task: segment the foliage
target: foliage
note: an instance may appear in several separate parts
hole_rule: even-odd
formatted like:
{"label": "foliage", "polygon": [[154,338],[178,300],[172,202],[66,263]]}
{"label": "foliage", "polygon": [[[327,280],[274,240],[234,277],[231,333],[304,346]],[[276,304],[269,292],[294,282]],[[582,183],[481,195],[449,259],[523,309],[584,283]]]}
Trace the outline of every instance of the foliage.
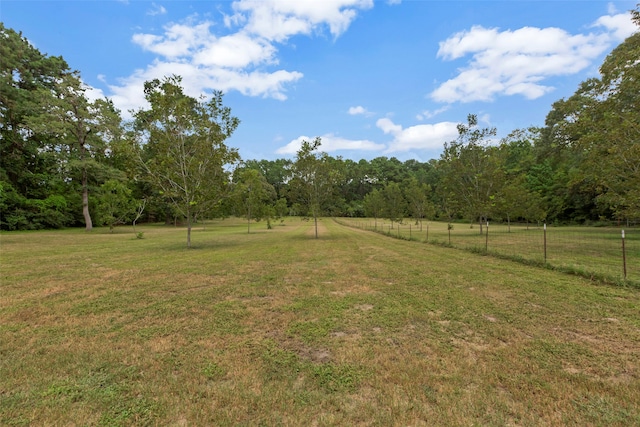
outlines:
{"label": "foliage", "polygon": [[331,168],[330,159],[326,153],[317,151],[321,145],[321,138],[316,138],[313,142],[303,141],[292,168],[293,176],[290,183],[290,187],[296,201],[298,201],[305,210],[305,214],[313,217],[315,226],[315,238],[318,239],[318,217],[327,210],[327,206],[334,200],[334,194],[335,184],[338,179],[338,171]]}
{"label": "foliage", "polygon": [[121,135],[121,118],[110,100],[89,101],[85,95],[85,89],[82,84],[78,73],[73,72],[64,74],[51,89],[43,88],[38,90],[35,97],[40,107],[26,121],[32,131],[48,136],[49,142],[42,148],[56,154],[58,166],[63,172],[65,178],[77,183],[82,199],[82,212],[87,232],[94,228],[89,206],[90,185],[102,182],[117,173],[111,170],[106,161],[110,142],[118,140]]}
{"label": "foliage", "polygon": [[[481,234],[485,220],[574,223],[612,219],[631,222],[640,220],[640,108],[638,104],[640,91],[640,32],[632,35],[609,54],[600,68],[600,76],[584,81],[572,96],[554,103],[542,128],[514,129],[501,141],[495,140],[497,129],[480,127],[474,113],[458,126],[458,139],[446,143],[441,158],[423,162],[383,156],[355,161],[318,152],[321,140],[305,141],[295,159],[246,160],[240,169],[256,171],[270,195],[261,201],[238,195],[248,189],[238,176],[231,180],[231,171],[239,159],[238,152],[224,143],[240,123],[222,103],[221,92],[197,99],[185,94],[178,75],[146,82],[144,94],[151,107],[135,112],[134,121],[124,124],[110,99],[89,100],[79,73],[70,69],[63,58],[43,55],[19,33],[0,24],[0,162],[0,228],[4,230],[58,228],[83,224],[88,231],[93,225],[93,218],[113,224],[116,219],[100,188],[115,180],[131,190],[131,198],[145,202],[134,213],[135,221],[187,222],[187,247],[191,241],[191,227],[197,220],[239,212],[249,220],[280,218],[290,214],[310,215],[317,224],[318,215],[387,217],[399,222],[407,215],[419,222],[424,218],[479,221]],[[631,13],[635,24],[640,23],[638,7]],[[236,194],[233,200],[228,197],[234,187]]]}
{"label": "foliage", "polygon": [[458,207],[470,219],[480,221],[480,233],[482,233],[482,225],[486,220],[491,212],[494,198],[504,183],[503,171],[495,147],[489,145],[490,139],[496,135],[496,128],[479,128],[477,116],[470,114],[467,119],[467,124],[458,124],[458,139],[445,144],[444,151],[441,158],[446,165],[442,183],[443,187],[448,190],[446,197],[453,200],[452,204]]}
{"label": "foliage", "polygon": [[384,203],[383,215],[393,223],[396,222],[401,222],[406,213],[407,203],[405,199],[399,183],[395,182],[388,182],[382,190],[382,195]]}
{"label": "foliage", "polygon": [[404,182],[404,195],[406,202],[407,200],[408,211],[411,217],[421,224],[423,219],[428,218],[433,218],[435,215],[435,208],[429,197],[432,191],[431,186],[425,183],[419,183],[416,178],[412,178]]}
{"label": "foliage", "polygon": [[42,90],[52,90],[57,79],[69,71],[67,63],[60,57],[49,57],[41,53],[34,47],[19,33],[7,28],[0,22],[0,86],[0,228],[9,230],[24,229],[57,228],[72,224],[74,219],[70,212],[70,200],[65,189],[63,178],[58,172],[58,163],[56,157],[42,148],[48,141],[47,135],[28,129],[27,120],[38,113],[37,93]]}
{"label": "foliage", "polygon": [[127,222],[137,209],[138,203],[132,197],[132,191],[123,183],[114,179],[110,179],[100,186],[101,191],[98,204],[101,222],[109,226],[111,232],[115,226]]}
{"label": "foliage", "polygon": [[382,217],[384,212],[385,204],[384,196],[380,190],[375,189],[367,194],[364,199],[364,207],[365,215],[373,217],[376,222],[375,226],[377,227],[377,219]]}
{"label": "foliage", "polygon": [[247,219],[247,232],[250,233],[250,226],[251,220],[259,221],[266,218],[270,226],[270,218],[276,215],[273,204],[275,200],[276,194],[274,187],[266,181],[265,177],[261,175],[259,171],[254,169],[239,169],[234,175],[234,185],[232,193],[232,198],[238,212]]}
{"label": "foliage", "polygon": [[206,215],[228,195],[230,190],[228,167],[239,161],[237,150],[228,147],[225,143],[238,126],[239,120],[231,114],[231,109],[222,105],[222,93],[215,91],[209,101],[198,100],[185,94],[181,85],[181,78],[176,75],[160,80],[156,79],[145,83],[145,98],[150,105],[149,109],[136,111],[134,125],[139,163],[148,180],[187,222],[187,247],[191,247],[191,228],[198,215]]}

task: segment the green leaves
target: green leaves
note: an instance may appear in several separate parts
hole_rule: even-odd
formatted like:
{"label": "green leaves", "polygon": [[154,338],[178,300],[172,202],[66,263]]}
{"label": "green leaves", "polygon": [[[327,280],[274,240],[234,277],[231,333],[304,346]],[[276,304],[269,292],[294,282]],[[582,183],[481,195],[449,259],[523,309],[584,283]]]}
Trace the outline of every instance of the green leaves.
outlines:
{"label": "green leaves", "polygon": [[328,206],[335,198],[335,187],[339,179],[339,171],[331,164],[331,159],[326,153],[317,151],[321,145],[321,138],[315,138],[313,142],[303,141],[300,149],[297,153],[296,160],[292,169],[293,177],[289,185],[295,198],[305,209],[307,214],[313,217],[316,227],[314,236],[318,239],[317,218],[326,211]]}
{"label": "green leaves", "polygon": [[640,218],[640,204],[635,196],[640,186],[640,110],[640,33],[636,33],[628,38],[608,55],[600,69],[600,77],[585,80],[571,98],[556,102],[548,116],[545,134],[549,145],[554,144],[562,150],[554,153],[554,159],[563,159],[563,165],[569,165],[567,172],[572,178],[571,183],[586,192],[586,196],[597,201],[602,213],[612,212],[619,218]]}
{"label": "green leaves", "polygon": [[185,94],[181,85],[181,77],[171,76],[160,80],[156,79],[145,83],[145,97],[150,105],[150,109],[137,111],[133,128],[139,146],[138,155],[139,163],[149,181],[187,221],[187,246],[190,247],[190,233],[192,224],[197,216],[206,216],[229,192],[229,174],[226,167],[239,161],[237,150],[227,147],[224,142],[238,126],[239,120],[231,115],[231,109],[222,105],[222,94],[215,91],[210,101],[198,100]]}

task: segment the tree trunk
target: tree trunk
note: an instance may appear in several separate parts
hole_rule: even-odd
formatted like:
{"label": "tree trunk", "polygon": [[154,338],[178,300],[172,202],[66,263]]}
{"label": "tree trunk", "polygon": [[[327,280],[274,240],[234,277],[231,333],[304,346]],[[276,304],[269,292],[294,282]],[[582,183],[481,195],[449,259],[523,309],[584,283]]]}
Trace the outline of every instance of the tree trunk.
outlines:
{"label": "tree trunk", "polygon": [[89,210],[88,192],[87,175],[86,169],[83,169],[82,178],[82,209],[85,222],[86,226],[86,231],[91,231],[93,227],[92,221]]}
{"label": "tree trunk", "polygon": [[248,229],[247,233],[250,234],[250,229],[251,213],[251,209],[250,205],[248,209],[247,222],[247,227]]}
{"label": "tree trunk", "polygon": [[315,238],[318,239],[318,224],[317,215],[318,214],[314,213],[315,232]]}

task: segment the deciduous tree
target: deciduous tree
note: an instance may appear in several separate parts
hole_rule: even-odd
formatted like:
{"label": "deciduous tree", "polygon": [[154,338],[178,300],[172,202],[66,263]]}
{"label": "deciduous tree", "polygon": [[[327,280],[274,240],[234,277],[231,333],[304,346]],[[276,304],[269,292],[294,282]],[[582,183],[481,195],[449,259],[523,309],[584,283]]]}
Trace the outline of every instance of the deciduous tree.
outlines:
{"label": "deciduous tree", "polygon": [[110,179],[101,185],[98,205],[101,222],[109,226],[111,232],[113,232],[114,226],[120,224],[126,223],[140,205],[132,196],[132,191],[123,183],[115,179]]}
{"label": "deciduous tree", "polygon": [[502,168],[499,162],[499,156],[494,155],[495,147],[489,146],[490,138],[496,135],[496,128],[479,128],[477,116],[470,114],[467,119],[467,124],[458,124],[458,139],[445,144],[444,151],[441,158],[446,164],[445,173],[442,177],[443,187],[447,189],[447,197],[457,199],[452,203],[462,208],[467,216],[478,221],[480,225],[480,233],[482,233],[482,226],[491,210],[493,199],[504,182]]}
{"label": "deciduous tree", "polygon": [[230,184],[229,166],[239,162],[238,150],[228,147],[225,143],[238,126],[239,119],[231,115],[231,109],[222,105],[222,92],[214,92],[209,100],[197,99],[185,94],[178,75],[146,82],[144,92],[150,108],[142,109],[135,113],[135,131],[140,148],[139,161],[149,180],[187,221],[187,247],[191,248],[191,232],[194,221],[198,214],[205,214],[229,194]]}
{"label": "deciduous tree", "polygon": [[266,217],[269,222],[270,217],[275,214],[274,210],[272,205],[276,197],[276,192],[272,185],[267,182],[264,176],[254,169],[240,169],[234,177],[233,199],[238,210],[244,215],[247,220],[247,232],[250,233],[250,228],[251,220],[258,221]]}
{"label": "deciduous tree", "polygon": [[326,153],[318,151],[321,145],[321,138],[316,138],[313,142],[303,141],[300,149],[297,153],[295,161],[292,168],[293,176],[290,185],[295,198],[305,210],[307,214],[313,217],[315,229],[315,238],[318,239],[318,219],[321,214],[325,212],[327,205],[333,200],[335,184],[338,178],[337,171],[331,168],[331,162],[329,157]]}

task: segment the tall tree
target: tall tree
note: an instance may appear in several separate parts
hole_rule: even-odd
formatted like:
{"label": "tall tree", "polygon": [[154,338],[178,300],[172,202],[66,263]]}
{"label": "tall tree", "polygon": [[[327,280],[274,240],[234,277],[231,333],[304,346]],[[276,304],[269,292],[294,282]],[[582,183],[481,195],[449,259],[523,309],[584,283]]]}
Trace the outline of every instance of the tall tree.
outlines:
{"label": "tall tree", "polygon": [[89,204],[89,193],[90,181],[94,180],[96,185],[107,180],[115,172],[105,161],[110,143],[121,138],[122,132],[120,113],[109,100],[89,101],[85,94],[86,89],[77,72],[70,72],[63,75],[51,89],[45,88],[39,90],[37,100],[41,109],[27,121],[33,131],[49,135],[50,141],[46,148],[58,155],[61,168],[66,170],[66,178],[79,183],[82,202],[82,213],[87,231],[92,231],[93,225]]}
{"label": "tall tree", "polygon": [[144,92],[150,108],[136,112],[134,126],[140,150],[139,155],[140,165],[150,181],[187,221],[187,247],[191,248],[191,232],[194,221],[198,214],[204,214],[215,206],[228,194],[230,187],[228,167],[240,161],[237,149],[229,148],[225,143],[238,126],[239,119],[231,115],[231,109],[222,105],[222,92],[214,92],[210,100],[196,99],[185,94],[181,85],[181,77],[171,76],[161,80],[157,79],[145,83]]}
{"label": "tall tree", "polygon": [[29,129],[27,121],[41,111],[36,94],[42,90],[52,90],[63,75],[69,72],[69,67],[62,57],[49,57],[40,52],[20,33],[5,27],[0,21],[0,115],[0,228],[9,229],[62,227],[70,224],[73,220],[70,210],[70,203],[65,181],[59,173],[57,158],[54,154],[44,148],[52,137]]}
{"label": "tall tree", "polygon": [[266,217],[269,225],[269,219],[273,212],[275,216],[275,210],[273,207],[276,197],[276,192],[273,186],[267,182],[264,176],[258,171],[254,169],[240,169],[234,176],[233,198],[237,209],[247,218],[247,233],[250,233],[250,228],[251,220],[258,221]]}
{"label": "tall tree", "polygon": [[546,161],[551,161],[553,170],[562,188],[566,189],[564,206],[573,219],[594,219],[612,214],[619,218],[640,218],[640,98],[640,32],[636,32],[617,47],[609,54],[600,68],[600,77],[585,80],[571,97],[557,101],[547,116],[541,147],[541,156]]}
{"label": "tall tree", "polygon": [[467,119],[467,124],[458,124],[458,139],[445,144],[442,160],[447,164],[446,171],[443,177],[444,186],[447,190],[447,197],[456,199],[454,204],[463,208],[466,215],[472,219],[479,221],[481,234],[483,224],[491,211],[493,200],[504,180],[501,166],[499,162],[499,156],[493,155],[495,148],[490,146],[490,138],[496,135],[496,128],[479,128],[476,115],[470,114]]}
{"label": "tall tree", "polygon": [[363,203],[364,207],[365,215],[372,217],[374,217],[374,226],[377,231],[377,219],[382,217],[383,213],[384,213],[385,203],[384,197],[381,190],[374,189],[364,197]]}
{"label": "tall tree", "polygon": [[432,191],[431,186],[425,183],[420,183],[417,178],[413,177],[404,181],[404,193],[410,215],[415,219],[416,224],[420,223],[420,230],[422,230],[422,222],[425,217],[432,217],[435,213],[435,209],[429,198],[429,196]]}
{"label": "tall tree", "polygon": [[575,95],[586,101],[577,121],[569,123],[571,130],[579,133],[577,148],[584,153],[584,171],[591,175],[599,189],[598,201],[611,208],[618,218],[640,219],[640,31],[627,39],[609,54],[600,68],[601,78],[588,80],[582,84]]}
{"label": "tall tree", "polygon": [[300,150],[297,152],[296,159],[293,165],[293,177],[290,183],[291,188],[295,198],[302,206],[308,215],[312,216],[314,220],[315,232],[315,238],[318,238],[318,217],[325,212],[328,204],[333,200],[335,184],[338,178],[336,171],[330,167],[331,163],[329,157],[326,153],[318,151],[321,145],[321,138],[315,138],[313,142],[303,141]]}
{"label": "tall tree", "polygon": [[276,191],[279,199],[286,194],[286,189],[291,176],[292,161],[288,159],[264,160],[248,160],[243,163],[245,168],[258,170],[268,183],[272,185]]}
{"label": "tall tree", "polygon": [[385,217],[389,219],[393,225],[394,222],[401,222],[406,213],[407,203],[399,183],[395,182],[388,182],[381,191],[384,199],[385,204],[384,213]]}

